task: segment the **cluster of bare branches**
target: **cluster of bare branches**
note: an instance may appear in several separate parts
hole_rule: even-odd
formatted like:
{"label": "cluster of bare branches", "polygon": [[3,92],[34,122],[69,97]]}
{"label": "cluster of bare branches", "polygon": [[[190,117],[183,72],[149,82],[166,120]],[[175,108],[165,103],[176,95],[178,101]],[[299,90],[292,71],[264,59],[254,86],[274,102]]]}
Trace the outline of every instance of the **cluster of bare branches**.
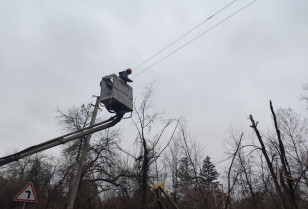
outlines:
{"label": "cluster of bare branches", "polygon": [[[273,127],[266,131],[260,130],[258,123],[251,114],[249,118],[251,130],[247,132],[229,131],[227,153],[229,161],[225,168],[225,174],[220,176],[211,160],[210,156],[205,155],[197,140],[192,137],[187,124],[184,118],[169,119],[164,118],[164,113],[154,112],[151,103],[153,91],[152,84],[145,91],[141,101],[135,100],[134,111],[131,121],[135,135],[135,139],[126,139],[132,142],[129,147],[124,147],[121,142],[122,137],[120,129],[109,129],[92,135],[86,162],[82,170],[77,195],[74,206],[75,209],[101,209],[105,208],[114,209],[128,209],[133,208],[148,209],[161,208],[202,209],[237,209],[241,208],[254,209],[264,208],[299,209],[305,208],[308,204],[308,121],[291,109],[278,109],[276,113],[271,102],[270,107]],[[27,157],[1,168],[0,173],[0,202],[1,208],[10,209],[21,208],[21,203],[11,201],[24,185],[31,180],[34,185],[40,202],[26,206],[30,209],[43,208],[50,209],[67,208],[72,187],[85,142],[85,137],[65,145],[62,152],[58,158],[42,154]],[[64,111],[58,110],[60,124],[68,131],[80,130],[89,125],[92,113],[92,105],[84,105]],[[159,193],[153,191],[152,185],[163,181],[161,191],[166,191],[163,196],[159,197]]]}
{"label": "cluster of bare branches", "polygon": [[229,168],[228,177],[228,188],[229,188],[227,205],[235,208],[239,207],[252,208],[276,208],[291,209],[304,208],[308,203],[308,186],[307,182],[308,156],[308,144],[307,140],[308,134],[308,121],[299,114],[290,109],[278,109],[277,114],[274,109],[271,101],[270,103],[270,109],[272,116],[273,128],[263,134],[259,129],[258,124],[251,114],[249,118],[254,135],[247,137],[243,133],[231,134],[229,138],[232,145],[229,149],[229,153],[233,154],[232,162]]}

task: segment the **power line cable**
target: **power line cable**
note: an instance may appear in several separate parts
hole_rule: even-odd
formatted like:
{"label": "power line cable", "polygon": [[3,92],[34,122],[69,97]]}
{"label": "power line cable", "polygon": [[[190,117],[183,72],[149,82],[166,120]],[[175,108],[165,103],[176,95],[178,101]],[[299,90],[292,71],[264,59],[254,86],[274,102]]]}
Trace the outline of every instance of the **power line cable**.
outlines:
{"label": "power line cable", "polygon": [[170,47],[183,38],[190,33],[215,16],[237,1],[239,0],[235,0],[233,1],[219,10],[215,13],[197,25],[191,29],[181,36],[164,48],[159,51],[149,58],[135,67],[134,70],[134,71],[158,55]]}
{"label": "power line cable", "polygon": [[[188,42],[178,48],[166,56],[156,62],[139,73],[132,78],[134,78],[138,76],[151,68],[164,60],[181,49],[195,40],[201,36],[205,34],[213,29],[217,26],[230,18],[243,10],[258,0],[255,0],[230,15],[226,18],[221,21],[202,33],[197,36]],[[158,52],[156,53],[145,61],[140,64],[133,69],[136,69],[138,68],[167,49],[173,45],[181,39],[196,29],[221,12],[230,6],[238,0],[234,0],[228,4],[203,21],[188,31],[170,44]],[[89,103],[93,98],[92,96],[86,103]]]}
{"label": "power line cable", "polygon": [[[211,19],[218,14],[230,6],[238,0],[234,0],[228,4],[203,21],[188,31],[170,44],[156,53],[152,56],[134,68],[135,70],[143,65],[147,62],[155,57],[173,45],[181,39],[183,38],[206,22]],[[240,12],[249,6],[257,0],[255,0],[253,1],[234,13],[229,16],[218,23],[199,35],[194,38],[185,44],[178,48],[174,51],[156,62],[139,73],[132,78],[134,78],[138,76],[151,68],[167,58],[181,49],[195,40],[206,33],[213,29],[217,26],[222,23],[236,14]],[[92,96],[90,99],[85,102],[88,103],[94,98]]]}
{"label": "power line cable", "polygon": [[198,38],[207,33],[216,27],[232,17],[233,16],[245,9],[257,1],[258,0],[254,0],[240,9],[230,15],[226,18],[216,24],[202,33],[197,36],[189,41],[172,52],[166,56],[156,62],[139,73],[132,78],[134,78],[138,76],[151,68],[167,58],[178,51],[186,46],[191,43]]}

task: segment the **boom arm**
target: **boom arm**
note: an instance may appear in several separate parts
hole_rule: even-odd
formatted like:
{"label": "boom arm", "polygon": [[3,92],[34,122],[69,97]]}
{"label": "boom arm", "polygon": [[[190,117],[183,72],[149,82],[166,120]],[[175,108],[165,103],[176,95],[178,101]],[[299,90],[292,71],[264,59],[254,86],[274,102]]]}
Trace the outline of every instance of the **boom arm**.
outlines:
{"label": "boom arm", "polygon": [[99,123],[92,126],[90,126],[79,131],[77,131],[58,137],[40,144],[32,146],[26,149],[11,155],[4,157],[0,158],[0,166],[2,166],[18,160],[25,157],[42,151],[59,145],[84,136],[103,130],[111,127],[117,124],[122,118],[124,116],[119,114],[110,118],[109,119]]}

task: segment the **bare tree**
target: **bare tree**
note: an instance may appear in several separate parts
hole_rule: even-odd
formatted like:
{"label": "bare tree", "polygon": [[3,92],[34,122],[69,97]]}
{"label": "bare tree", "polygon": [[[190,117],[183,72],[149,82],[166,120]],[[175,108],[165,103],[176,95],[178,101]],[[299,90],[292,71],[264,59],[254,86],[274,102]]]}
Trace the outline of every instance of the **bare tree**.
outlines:
{"label": "bare tree", "polygon": [[[31,207],[34,208],[51,208],[52,206],[56,207],[60,207],[60,205],[56,203],[64,199],[64,194],[62,190],[57,189],[61,183],[58,175],[57,174],[57,166],[55,161],[53,157],[47,155],[39,154],[34,155],[26,157],[10,164],[2,168],[3,175],[1,175],[2,179],[0,186],[0,199],[1,207],[11,209],[18,205],[18,203],[12,201],[13,199],[18,193],[28,182],[32,182],[35,188],[37,194],[37,198],[41,200],[36,204]],[[51,205],[51,201],[55,202]]]}
{"label": "bare tree", "polygon": [[164,162],[163,160],[166,169],[169,174],[169,178],[172,183],[171,184],[171,198],[172,196],[174,202],[177,203],[179,200],[179,180],[178,165],[180,157],[180,146],[178,141],[177,140],[173,140],[169,147],[168,151],[164,156]]}
{"label": "bare tree", "polygon": [[[120,142],[120,129],[108,129],[101,132],[93,134],[89,149],[88,157],[81,173],[80,187],[77,193],[76,204],[76,208],[94,208],[101,204],[102,199],[107,192],[116,193],[127,194],[127,186],[124,179],[133,176],[132,171],[127,169],[126,167],[122,167],[121,159],[117,152],[119,142]],[[73,178],[77,168],[81,153],[81,149],[84,145],[85,141],[85,136],[77,141],[67,144],[63,152],[64,158],[61,168],[62,176],[65,176],[65,182],[70,187],[73,182]],[[82,105],[80,108],[74,107],[65,111],[58,111],[60,115],[59,118],[61,124],[67,129],[71,131],[80,130],[87,126],[90,120],[92,109],[91,105]]]}
{"label": "bare tree", "polygon": [[[136,164],[138,172],[138,176],[139,187],[141,198],[141,208],[147,208],[147,204],[149,196],[150,167],[161,155],[169,145],[173,137],[178,124],[178,120],[172,119],[165,120],[162,124],[160,129],[152,136],[150,135],[155,123],[163,113],[155,113],[151,112],[152,106],[151,101],[151,97],[153,93],[152,85],[149,86],[145,88],[145,92],[142,100],[140,105],[134,104],[134,116],[132,120],[135,127],[137,131],[137,142],[140,146],[140,152],[138,157],[136,157]],[[167,130],[172,124],[176,124],[171,129],[170,135],[166,136]],[[161,148],[159,148],[161,140],[162,142],[164,137],[165,145]]]}
{"label": "bare tree", "polygon": [[230,156],[232,156],[232,158],[227,174],[227,195],[224,208],[227,209],[229,205],[230,203],[231,205],[231,192],[232,192],[237,181],[240,173],[240,170],[236,170],[232,172],[233,165],[237,155],[241,148],[241,144],[243,137],[243,132],[238,139],[232,134],[231,138],[234,140],[235,144],[235,149]]}
{"label": "bare tree", "polygon": [[185,163],[185,160],[188,167],[187,166],[186,172],[191,172],[186,177],[189,183],[187,184],[191,184],[190,188],[192,188],[190,190],[184,189],[186,196],[187,197],[191,199],[201,199],[201,201],[195,203],[199,204],[199,205],[195,207],[202,207],[201,205],[203,205],[203,207],[207,207],[206,205],[207,205],[209,198],[207,198],[205,192],[202,187],[202,185],[200,181],[199,173],[201,165],[201,159],[202,159],[200,147],[196,141],[192,139],[188,130],[187,123],[186,121],[183,117],[180,122],[180,127],[178,133],[178,138],[181,150],[182,156],[181,160],[183,158]]}
{"label": "bare tree", "polygon": [[256,123],[253,118],[250,114],[250,119],[252,124],[251,126],[254,130],[261,146],[262,153],[265,159],[273,181],[278,195],[281,201],[284,208],[299,208],[296,200],[295,187],[294,183],[292,180],[292,173],[289,162],[288,158],[287,158],[285,146],[282,140],[280,129],[279,129],[277,120],[276,115],[273,109],[272,103],[270,101],[270,108],[272,113],[276,134],[277,139],[276,148],[278,152],[278,156],[272,153],[272,157],[278,161],[281,167],[277,170],[275,167],[276,163],[270,159],[270,153],[267,149],[262,137],[257,127],[257,123]]}
{"label": "bare tree", "polygon": [[277,120],[281,135],[281,137],[285,144],[286,150],[286,156],[293,162],[290,164],[290,168],[295,175],[300,176],[303,172],[302,176],[303,182],[308,190],[308,178],[306,172],[304,172],[308,166],[307,162],[308,144],[307,140],[308,136],[308,119],[302,118],[300,114],[295,113],[292,109],[288,108],[289,109],[278,109],[277,114]]}

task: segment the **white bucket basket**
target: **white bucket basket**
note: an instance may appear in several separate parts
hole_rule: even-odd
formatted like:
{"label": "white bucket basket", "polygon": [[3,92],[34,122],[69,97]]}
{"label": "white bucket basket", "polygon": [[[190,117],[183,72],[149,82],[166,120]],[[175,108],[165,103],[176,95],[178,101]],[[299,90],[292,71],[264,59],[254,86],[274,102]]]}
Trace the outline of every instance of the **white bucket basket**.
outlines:
{"label": "white bucket basket", "polygon": [[102,80],[100,84],[101,87],[100,100],[105,106],[108,111],[112,113],[117,113],[122,114],[133,111],[133,90],[131,86],[126,83],[120,78],[115,74],[111,74],[102,78]]}

